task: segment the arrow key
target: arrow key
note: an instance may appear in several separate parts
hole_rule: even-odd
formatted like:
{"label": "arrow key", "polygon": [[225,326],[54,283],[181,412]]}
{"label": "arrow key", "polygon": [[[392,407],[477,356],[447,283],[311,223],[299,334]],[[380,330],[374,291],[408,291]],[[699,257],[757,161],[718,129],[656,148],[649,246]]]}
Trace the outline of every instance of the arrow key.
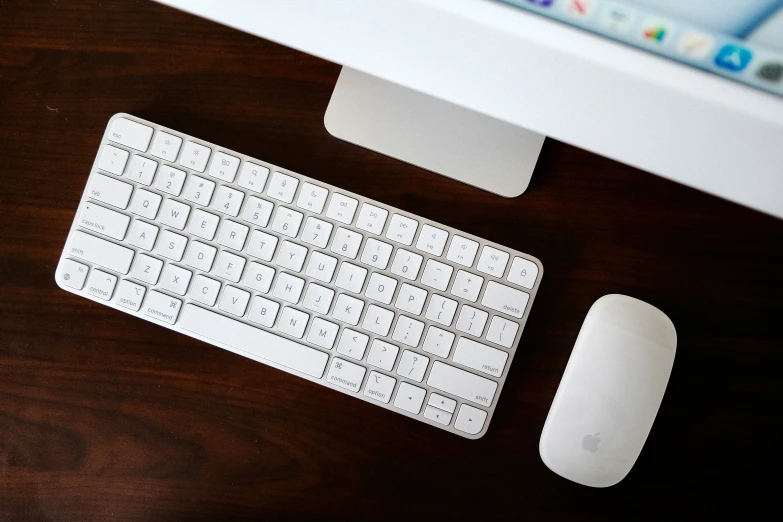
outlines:
{"label": "arrow key", "polygon": [[457,402],[450,398],[440,395],[436,393],[431,393],[428,401],[428,405],[429,405],[452,414],[455,410]]}
{"label": "arrow key", "polygon": [[431,420],[443,425],[448,425],[451,421],[452,415],[449,413],[437,408],[428,405],[425,410],[424,417]]}
{"label": "arrow key", "polygon": [[403,381],[400,385],[394,401],[394,406],[414,414],[419,414],[423,402],[426,394],[424,389],[414,386]]}
{"label": "arrow key", "polygon": [[481,409],[475,408],[466,404],[462,404],[459,411],[454,427],[458,430],[462,431],[471,435],[475,435],[481,431],[484,425],[487,415],[487,413]]}

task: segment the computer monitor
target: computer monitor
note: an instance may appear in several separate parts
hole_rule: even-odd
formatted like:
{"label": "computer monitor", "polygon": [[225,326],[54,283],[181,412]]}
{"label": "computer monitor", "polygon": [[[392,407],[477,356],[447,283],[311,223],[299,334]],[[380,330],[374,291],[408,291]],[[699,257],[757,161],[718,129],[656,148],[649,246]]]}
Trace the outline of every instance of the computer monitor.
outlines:
{"label": "computer monitor", "polygon": [[783,0],[448,0],[158,0],[172,6],[344,65],[324,120],[328,129],[339,137],[506,196],[518,195],[526,189],[545,135],[783,218]]}

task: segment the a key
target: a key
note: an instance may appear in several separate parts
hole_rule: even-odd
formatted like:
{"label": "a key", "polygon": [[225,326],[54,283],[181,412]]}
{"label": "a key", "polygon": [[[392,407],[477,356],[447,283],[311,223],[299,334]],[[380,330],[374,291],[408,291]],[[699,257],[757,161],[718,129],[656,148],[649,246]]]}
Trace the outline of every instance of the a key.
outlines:
{"label": "a key", "polygon": [[115,298],[115,302],[121,306],[128,308],[134,311],[138,311],[146,292],[146,288],[142,286],[127,280],[122,280],[119,284]]}
{"label": "a key", "polygon": [[78,290],[82,289],[89,270],[88,266],[66,258],[61,264],[58,273],[58,279],[65,285]]}
{"label": "a key", "polygon": [[162,131],[159,131],[156,136],[150,153],[154,156],[169,162],[174,162],[176,158],[182,143],[182,138]]}
{"label": "a key", "polygon": [[381,234],[388,215],[388,211],[379,207],[365,203],[364,203],[361,208],[359,216],[356,223],[357,228],[377,235]]}
{"label": "a key", "polygon": [[161,195],[141,189],[138,189],[135,193],[131,207],[131,211],[135,214],[148,219],[155,219],[157,215],[162,199]]}
{"label": "a key", "polygon": [[421,280],[422,284],[440,291],[445,291],[447,288],[453,271],[453,267],[444,263],[439,262],[430,258],[426,264]]}
{"label": "a key", "polygon": [[446,298],[437,294],[433,294],[426,312],[425,317],[430,320],[446,326],[450,326],[456,311],[458,303],[451,299]]}
{"label": "a key", "polygon": [[[227,154],[221,151],[217,151],[214,155],[208,173],[209,175],[229,183],[233,182],[240,163],[239,158]],[[235,216],[237,214],[231,214]]]}
{"label": "a key", "polygon": [[159,279],[161,271],[163,267],[163,261],[145,254],[139,254],[134,265],[132,276],[137,279],[152,285],[156,285]]}
{"label": "a key", "polygon": [[321,214],[328,195],[328,190],[307,182],[302,185],[299,197],[297,201],[297,206],[304,209],[317,214]]}
{"label": "a key", "polygon": [[417,249],[428,253],[435,256],[441,256],[448,238],[448,232],[434,227],[425,223],[423,226],[416,245]]}
{"label": "a key", "polygon": [[125,247],[120,246],[78,230],[72,233],[71,240],[67,252],[71,255],[120,273],[127,274],[134,256],[134,251]]}
{"label": "a key", "polygon": [[497,387],[497,383],[461,369],[443,363],[439,361],[434,361],[427,382],[428,386],[486,407],[491,406]]}
{"label": "a key", "polygon": [[267,262],[271,261],[273,257],[278,241],[278,238],[269,234],[256,230],[254,230],[248,243],[247,249],[247,253],[252,256]]}
{"label": "a key", "polygon": [[219,307],[221,310],[236,316],[240,317],[244,316],[250,297],[250,293],[235,287],[228,285],[223,291],[220,302]]}
{"label": "a key", "polygon": [[479,294],[485,278],[470,273],[463,270],[459,270],[456,275],[450,293],[455,296],[474,302],[478,299]]}
{"label": "a key", "polygon": [[271,179],[267,193],[268,196],[288,204],[292,202],[299,182],[297,178],[278,172],[274,172]]}
{"label": "a key", "polygon": [[491,321],[486,337],[488,341],[506,348],[511,348],[514,339],[519,328],[519,324],[515,322],[505,319],[499,316],[494,316]]}
{"label": "a key", "polygon": [[332,317],[348,324],[356,326],[358,323],[364,307],[364,302],[346,294],[340,294],[338,297],[332,312]]}
{"label": "a key", "polygon": [[394,365],[399,349],[397,346],[378,339],[374,339],[367,358],[367,363],[371,365],[387,371],[391,371]]}
{"label": "a key", "polygon": [[454,400],[436,393],[431,393],[428,400],[428,404],[436,408],[449,413],[453,413],[456,408],[457,402]]}
{"label": "a key", "polygon": [[485,290],[481,303],[483,305],[494,310],[519,318],[523,316],[528,301],[530,297],[528,293],[497,283],[493,281],[489,281]]}
{"label": "a key", "polygon": [[307,341],[315,345],[330,351],[333,346],[339,330],[339,326],[337,324],[326,321],[320,318],[316,318],[312,321],[307,338]]}
{"label": "a key", "polygon": [[165,268],[161,280],[160,285],[163,289],[179,295],[185,295],[193,272],[168,263]]}
{"label": "a key", "polygon": [[301,272],[307,253],[307,248],[289,241],[283,241],[279,248],[276,260],[277,265],[296,272]]}
{"label": "a key", "polygon": [[336,258],[314,251],[310,257],[306,271],[307,276],[326,283],[330,283],[338,261]]}
{"label": "a key", "polygon": [[429,362],[429,358],[417,353],[407,350],[405,350],[402,355],[397,370],[397,374],[415,381],[420,382],[422,381]]}
{"label": "a key", "polygon": [[460,312],[456,325],[456,329],[463,332],[468,333],[477,337],[481,337],[488,317],[488,313],[482,310],[465,305],[463,305]]}
{"label": "a key", "polygon": [[331,383],[354,392],[358,392],[361,388],[366,369],[363,367],[339,358],[333,358],[326,380]]}
{"label": "a key", "polygon": [[362,326],[364,329],[379,335],[384,336],[388,335],[394,316],[394,312],[382,308],[375,305],[369,305]]}
{"label": "a key", "polygon": [[203,206],[208,206],[211,200],[215,185],[213,181],[197,176],[192,175],[189,179],[183,195],[184,199]]}
{"label": "a key", "polygon": [[303,279],[291,275],[286,273],[279,273],[273,292],[274,296],[294,304],[298,303],[305,283]]}
{"label": "a key", "polygon": [[116,175],[122,175],[129,156],[128,152],[122,149],[109,145],[105,145],[101,153],[98,163],[98,168]]}
{"label": "a key", "polygon": [[243,193],[223,185],[219,187],[217,194],[211,208],[228,215],[234,217],[238,216],[244,197]]}
{"label": "a key", "polygon": [[124,239],[131,219],[125,215],[115,211],[90,202],[87,202],[83,204],[79,219],[79,225],[87,229],[109,237],[120,240]]}
{"label": "a key", "polygon": [[217,240],[219,244],[237,251],[241,251],[244,247],[245,241],[250,229],[246,226],[230,220],[224,220],[221,227]]}
{"label": "a key", "polygon": [[255,296],[251,305],[251,309],[247,316],[249,320],[266,327],[271,328],[273,325],[277,316],[280,306],[277,302],[259,296]]}
{"label": "a key", "polygon": [[391,303],[397,284],[396,280],[378,273],[373,273],[370,278],[364,295],[369,298],[387,305]]}
{"label": "a key", "polygon": [[160,235],[160,239],[155,249],[156,253],[174,261],[181,261],[187,242],[187,237],[176,234],[168,230],[163,230]]}
{"label": "a key", "polygon": [[274,204],[266,200],[254,196],[250,196],[243,212],[242,219],[261,227],[265,227],[268,225],[274,206]]}
{"label": "a key", "polygon": [[459,430],[473,435],[479,433],[483,427],[487,414],[485,411],[473,407],[467,404],[462,404],[459,413],[455,422],[454,427]]}
{"label": "a key", "polygon": [[358,204],[357,200],[339,193],[333,193],[326,215],[327,217],[346,224],[351,224]]}
{"label": "a key", "polygon": [[300,339],[303,337],[309,319],[309,315],[289,307],[284,307],[280,315],[280,319],[277,325],[277,330],[284,333]]}
{"label": "a key", "polygon": [[418,226],[418,222],[410,218],[395,213],[392,217],[386,233],[386,238],[401,244],[408,246],[412,244]]}
{"label": "a key", "polygon": [[346,257],[350,259],[355,259],[359,248],[363,238],[361,234],[352,231],[341,227],[338,227],[336,231],[331,247],[331,251],[338,254]]}
{"label": "a key", "polygon": [[95,268],[89,275],[86,286],[87,293],[96,297],[106,300],[110,300],[113,294],[118,277],[114,275]]}
{"label": "a key", "polygon": [[402,382],[399,387],[397,394],[394,401],[394,406],[414,414],[419,414],[426,394],[424,389],[414,386],[406,382]]}
{"label": "a key", "polygon": [[426,409],[425,407],[424,417],[431,420],[443,425],[449,425],[452,417],[451,414],[439,409],[429,405],[427,405]]}
{"label": "a key", "polygon": [[221,285],[219,281],[199,274],[194,279],[188,294],[193,300],[200,302],[209,306],[213,306],[216,302]]}
{"label": "a key", "polygon": [[148,293],[147,298],[142,307],[145,314],[151,317],[170,324],[174,324],[178,317],[182,305],[182,301],[159,292],[153,290]]}
{"label": "a key", "polygon": [[158,162],[135,154],[132,159],[126,175],[127,178],[147,186],[151,185],[158,166]]}
{"label": "a key", "polygon": [[417,279],[420,267],[423,261],[423,257],[412,252],[402,249],[398,249],[395,256],[391,269],[392,273],[413,281]]}
{"label": "a key", "polygon": [[343,262],[334,283],[338,288],[344,289],[354,293],[361,293],[367,272],[365,268],[347,262]]}
{"label": "a key", "polygon": [[128,243],[148,251],[151,251],[155,243],[155,241],[159,232],[159,228],[153,225],[139,220],[134,220],[127,238]]}
{"label": "a key", "polygon": [[181,156],[179,162],[179,164],[185,167],[198,172],[204,172],[206,166],[212,151],[210,148],[191,141],[186,142]]}
{"label": "a key", "polygon": [[509,257],[508,253],[489,246],[484,246],[475,270],[497,277],[502,277],[506,267]]}
{"label": "a key", "polygon": [[327,314],[329,310],[335,293],[332,289],[318,285],[310,282],[302,304],[303,307],[322,314]]}
{"label": "a key", "polygon": [[538,274],[538,266],[531,261],[520,257],[515,257],[506,279],[510,282],[517,285],[530,289],[534,287]]}
{"label": "a key", "polygon": [[368,238],[365,245],[361,258],[361,262],[369,265],[381,270],[385,270],[387,266],[392,253],[393,247],[387,243],[382,242],[372,238]]}
{"label": "a key", "polygon": [[293,238],[297,236],[303,219],[303,214],[285,207],[278,207],[273,221],[271,227],[272,230],[276,232]]}
{"label": "a key", "polygon": [[364,395],[370,397],[383,403],[388,403],[390,400],[396,383],[396,379],[375,371],[370,371],[364,391]]}
{"label": "a key", "polygon": [[240,280],[246,261],[245,259],[241,257],[226,251],[221,251],[212,273],[217,276],[236,283]]}
{"label": "a key", "polygon": [[425,326],[423,322],[415,320],[406,316],[400,315],[393,333],[392,339],[403,344],[413,347],[418,346],[420,340]]}
{"label": "a key", "polygon": [[448,260],[467,267],[471,267],[475,258],[479,244],[475,241],[463,237],[458,235],[454,235],[451,242],[447,255]]}
{"label": "a key", "polygon": [[313,245],[319,248],[326,248],[333,228],[332,224],[313,217],[312,216],[307,219],[301,238],[303,242]]}
{"label": "a key", "polygon": [[353,358],[360,361],[364,356],[365,351],[369,341],[369,337],[362,333],[346,328],[344,328],[337,347],[337,352],[345,356]]}
{"label": "a key", "polygon": [[263,192],[270,170],[266,167],[250,162],[245,162],[241,170],[239,178],[237,183],[239,186],[258,193]]}
{"label": "a key", "polygon": [[268,293],[276,271],[272,268],[256,262],[250,262],[248,266],[243,279],[243,283],[250,288],[262,293]]}
{"label": "a key", "polygon": [[[189,206],[171,199],[167,199],[164,203],[159,220],[163,224],[180,230],[184,230],[190,211]],[[194,219],[191,223],[190,232],[195,234],[194,227],[197,223],[202,228],[203,226],[202,222]],[[202,237],[211,240],[213,236],[207,237],[207,234],[196,234]],[[198,229],[200,232],[203,228]]]}
{"label": "a key", "polygon": [[186,173],[184,171],[165,165],[161,165],[155,184],[155,188],[174,196],[179,196],[183,188],[186,177]]}
{"label": "a key", "polygon": [[190,266],[206,272],[210,271],[217,252],[215,247],[199,241],[192,241],[185,257],[185,263]]}
{"label": "a key", "polygon": [[450,353],[453,342],[455,338],[455,334],[445,330],[443,330],[434,326],[429,326],[422,348],[424,351],[438,356],[444,358],[448,358]]}
{"label": "a key", "polygon": [[[193,216],[188,226],[188,232],[201,238],[211,241],[214,239],[215,235],[220,219],[217,215],[210,213],[200,209],[194,209]],[[171,202],[173,200],[167,200],[167,203]]]}
{"label": "a key", "polygon": [[415,315],[420,315],[421,313],[428,294],[426,290],[404,283],[403,283],[398,294],[397,299],[395,303],[395,307]]}
{"label": "a key", "polygon": [[120,181],[101,174],[96,173],[93,177],[92,181],[90,185],[89,196],[92,198],[120,209],[126,209],[133,189],[132,185]]}
{"label": "a key", "polygon": [[134,149],[144,152],[147,150],[153,131],[152,127],[124,118],[116,118],[112,123],[108,133],[108,139]]}
{"label": "a key", "polygon": [[502,375],[508,356],[507,352],[493,348],[487,346],[469,339],[463,337],[458,340],[453,357],[454,362],[458,363],[498,378]]}

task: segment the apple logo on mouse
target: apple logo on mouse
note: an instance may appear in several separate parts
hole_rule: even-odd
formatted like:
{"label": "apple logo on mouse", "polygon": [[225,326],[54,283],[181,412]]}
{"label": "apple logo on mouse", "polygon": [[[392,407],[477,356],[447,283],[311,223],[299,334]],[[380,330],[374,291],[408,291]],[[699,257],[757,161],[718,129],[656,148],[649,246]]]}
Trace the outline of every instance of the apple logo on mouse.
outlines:
{"label": "apple logo on mouse", "polygon": [[595,435],[589,434],[585,435],[582,441],[582,449],[595,453],[598,449],[598,444],[601,442],[600,433],[596,433]]}

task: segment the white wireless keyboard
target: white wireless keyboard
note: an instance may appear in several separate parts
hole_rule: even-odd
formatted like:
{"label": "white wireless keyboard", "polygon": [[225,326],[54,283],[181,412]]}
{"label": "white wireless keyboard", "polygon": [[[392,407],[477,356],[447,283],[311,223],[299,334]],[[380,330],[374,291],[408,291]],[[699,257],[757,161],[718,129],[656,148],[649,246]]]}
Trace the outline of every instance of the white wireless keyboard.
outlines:
{"label": "white wireless keyboard", "polygon": [[486,433],[544,271],[536,258],[124,113],[110,119],[56,271],[56,283],[63,289],[393,411],[473,440]]}

